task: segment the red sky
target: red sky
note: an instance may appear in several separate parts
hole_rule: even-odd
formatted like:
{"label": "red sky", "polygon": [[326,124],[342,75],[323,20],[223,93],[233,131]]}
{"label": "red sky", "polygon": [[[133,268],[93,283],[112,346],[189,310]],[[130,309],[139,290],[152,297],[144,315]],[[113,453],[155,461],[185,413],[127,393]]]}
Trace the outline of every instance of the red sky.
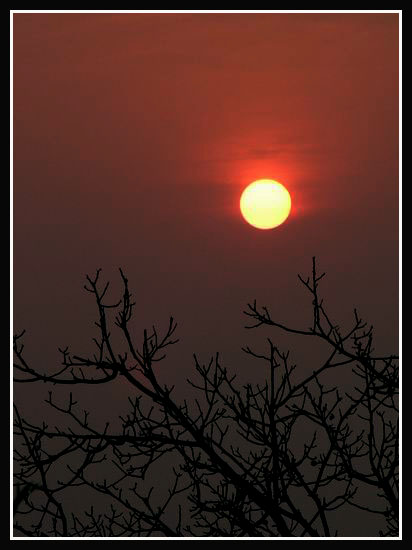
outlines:
{"label": "red sky", "polygon": [[[16,329],[27,328],[27,352],[35,355],[68,343],[84,345],[92,333],[90,297],[82,290],[84,275],[101,266],[106,277],[116,281],[118,265],[126,271],[138,302],[139,323],[164,325],[172,313],[180,324],[179,369],[191,370],[191,352],[209,353],[220,350],[230,366],[240,361],[240,347],[250,342],[252,335],[244,330],[243,308],[256,297],[271,308],[276,319],[307,325],[311,308],[295,274],[309,272],[313,254],[327,273],[324,290],[336,320],[347,319],[354,305],[376,326],[377,346],[390,354],[397,342],[398,258],[398,14],[14,14],[14,314]],[[258,231],[241,220],[238,198],[246,184],[261,177],[280,180],[292,194],[292,214],[285,224],[271,231]]]}

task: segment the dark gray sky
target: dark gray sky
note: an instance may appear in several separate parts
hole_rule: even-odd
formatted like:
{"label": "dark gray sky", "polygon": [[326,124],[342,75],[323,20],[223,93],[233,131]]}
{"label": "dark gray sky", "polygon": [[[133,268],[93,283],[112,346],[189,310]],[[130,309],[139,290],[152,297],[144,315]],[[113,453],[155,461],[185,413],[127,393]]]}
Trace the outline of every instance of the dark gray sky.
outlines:
{"label": "dark gray sky", "polygon": [[[264,333],[253,336],[244,330],[243,310],[246,302],[256,298],[271,308],[275,318],[305,327],[309,322],[310,304],[295,274],[309,272],[313,254],[327,274],[323,288],[335,321],[347,321],[354,305],[375,326],[378,350],[396,352],[398,309],[398,14],[14,14],[14,315],[16,330],[27,328],[26,350],[35,361],[54,359],[57,345],[73,344],[73,350],[84,349],[93,334],[91,298],[82,290],[85,275],[102,266],[104,276],[118,283],[117,267],[124,268],[138,303],[137,327],[166,324],[170,313],[178,320],[181,343],[173,352],[168,375],[185,378],[192,366],[191,354],[196,351],[203,357],[219,349],[228,365],[247,378],[249,366],[241,361],[240,345],[264,342]],[[292,194],[292,212],[287,222],[272,231],[260,231],[243,222],[239,208],[240,194],[249,181],[267,177],[281,181]]]}

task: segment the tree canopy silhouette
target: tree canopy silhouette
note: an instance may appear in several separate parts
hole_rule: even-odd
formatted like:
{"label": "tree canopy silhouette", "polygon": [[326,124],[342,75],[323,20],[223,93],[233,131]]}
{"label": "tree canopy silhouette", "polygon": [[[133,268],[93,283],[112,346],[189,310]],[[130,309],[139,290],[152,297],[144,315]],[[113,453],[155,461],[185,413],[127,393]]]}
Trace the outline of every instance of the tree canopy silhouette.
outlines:
{"label": "tree canopy silhouette", "polygon": [[[135,306],[126,275],[120,270],[124,294],[116,304],[104,302],[109,283],[102,284],[100,270],[92,277],[87,277],[86,291],[91,294],[97,305],[99,337],[93,338],[95,351],[86,357],[61,348],[62,364],[52,375],[32,365],[23,352],[23,332],[14,336],[15,383],[42,382],[50,386],[47,403],[62,420],[57,427],[46,421],[34,424],[15,407],[15,481],[14,526],[17,536],[104,537],[120,536],[285,537],[305,536],[312,537],[345,536],[345,525],[336,525],[336,510],[353,506],[362,514],[374,514],[380,536],[398,536],[398,356],[375,356],[373,346],[373,331],[354,310],[353,325],[344,333],[327,311],[319,293],[319,284],[325,273],[318,275],[314,257],[310,277],[298,277],[308,292],[313,307],[309,328],[293,328],[277,322],[266,307],[250,302],[245,311],[251,331],[263,326],[323,342],[329,353],[313,372],[302,373],[270,337],[265,350],[243,348],[246,355],[267,364],[267,381],[238,385],[235,376],[222,365],[218,353],[206,365],[194,356],[195,375],[188,381],[194,398],[180,402],[173,387],[164,384],[157,363],[165,359],[168,348],[176,343],[176,321],[171,317],[166,331],[144,330],[138,343],[129,327]],[[129,410],[114,428],[108,421],[103,430],[89,422],[89,411],[81,409],[74,392],[78,386],[109,384],[121,376],[129,385]],[[73,509],[67,496],[85,490],[97,495],[95,504],[81,511]],[[351,389],[346,392],[328,382],[328,373],[344,369],[351,374]],[[115,309],[115,324],[123,339],[122,348],[114,340],[107,310]],[[168,469],[169,486],[158,488],[156,482],[159,471]],[[58,385],[67,387],[67,399],[56,398],[52,389]]]}

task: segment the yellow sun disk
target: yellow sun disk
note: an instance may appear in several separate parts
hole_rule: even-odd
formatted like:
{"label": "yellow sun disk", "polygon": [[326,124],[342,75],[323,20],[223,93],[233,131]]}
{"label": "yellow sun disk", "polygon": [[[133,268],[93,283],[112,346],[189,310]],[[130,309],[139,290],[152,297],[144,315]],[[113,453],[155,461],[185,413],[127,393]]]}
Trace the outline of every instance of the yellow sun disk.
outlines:
{"label": "yellow sun disk", "polygon": [[283,185],[273,180],[269,180],[265,179],[256,181],[250,184],[243,192],[240,201],[240,209],[243,216],[248,223],[257,228],[262,229],[270,229],[278,226],[284,222],[289,215],[291,208],[291,198],[289,193]]}

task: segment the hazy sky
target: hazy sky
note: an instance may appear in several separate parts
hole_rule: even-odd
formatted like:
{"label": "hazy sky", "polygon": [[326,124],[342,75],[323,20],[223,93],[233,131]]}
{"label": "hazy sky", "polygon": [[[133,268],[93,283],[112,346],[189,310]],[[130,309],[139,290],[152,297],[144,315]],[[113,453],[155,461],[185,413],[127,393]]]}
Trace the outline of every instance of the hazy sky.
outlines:
{"label": "hazy sky", "polygon": [[[93,334],[91,297],[82,290],[85,275],[102,266],[104,276],[118,283],[117,267],[124,268],[138,302],[138,324],[165,326],[170,313],[177,318],[181,340],[174,369],[191,370],[191,354],[223,351],[223,359],[236,368],[240,346],[251,342],[241,313],[246,303],[256,298],[270,307],[276,319],[307,326],[311,308],[295,274],[310,271],[312,255],[316,255],[321,269],[328,271],[323,290],[336,320],[346,320],[354,305],[376,327],[377,347],[388,353],[396,351],[398,300],[398,14],[14,14],[14,314],[16,329],[27,328],[26,352],[37,360],[60,345],[84,346]],[[245,223],[239,212],[239,197],[246,184],[260,178],[278,179],[290,190],[293,204],[288,222],[273,230],[261,232]]]}
{"label": "hazy sky", "polygon": [[[93,353],[95,309],[90,296],[83,289],[86,274],[103,267],[103,278],[113,280],[113,300],[120,290],[118,266],[125,271],[138,306],[133,330],[139,342],[142,327],[167,327],[169,315],[176,317],[181,342],[170,350],[170,361],[157,367],[160,381],[176,383],[178,397],[188,397],[191,391],[185,379],[192,374],[194,351],[203,361],[219,350],[223,364],[243,381],[253,382],[267,375],[240,352],[247,344],[263,352],[267,335],[283,349],[290,348],[298,377],[315,367],[321,350],[269,330],[246,331],[243,310],[254,298],[268,306],[274,319],[305,330],[311,323],[311,302],[296,275],[310,273],[312,255],[327,275],[321,288],[333,321],[346,327],[354,306],[375,328],[377,352],[397,353],[398,302],[398,14],[14,14],[13,38],[14,114],[14,330],[26,329],[25,350],[29,363],[42,372],[58,367],[57,346],[70,346],[72,353]],[[279,179],[292,193],[292,212],[286,223],[266,232],[249,226],[240,215],[239,198],[246,184],[261,178]],[[116,419],[128,406],[124,379],[96,388],[75,388],[75,397],[99,424]],[[48,418],[44,403],[49,388],[42,384],[21,384],[14,393],[22,414],[34,422]],[[367,523],[355,508],[346,521],[356,535],[374,532],[375,515]],[[332,372],[337,386],[353,383],[350,372]],[[54,388],[58,398],[66,400],[68,389]],[[83,509],[84,503],[74,494],[73,508]]]}

